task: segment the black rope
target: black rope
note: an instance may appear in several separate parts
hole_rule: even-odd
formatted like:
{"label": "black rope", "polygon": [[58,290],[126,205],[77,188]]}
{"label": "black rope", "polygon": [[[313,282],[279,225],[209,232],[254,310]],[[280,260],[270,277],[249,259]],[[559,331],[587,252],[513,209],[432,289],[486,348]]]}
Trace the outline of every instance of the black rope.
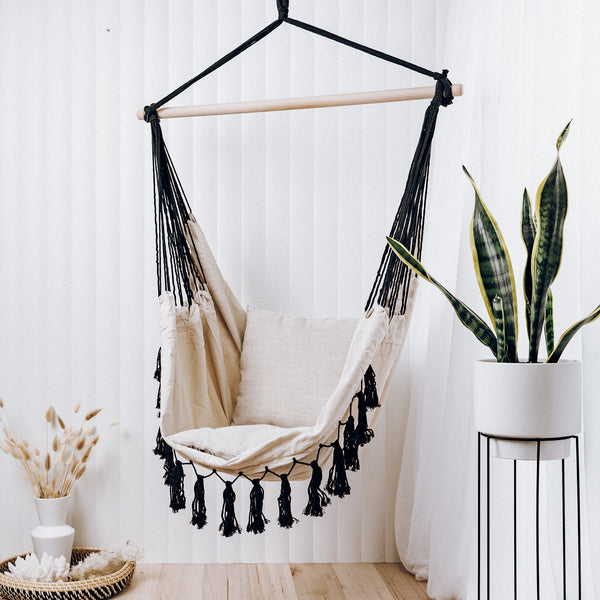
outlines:
{"label": "black rope", "polygon": [[435,79],[442,79],[442,74],[430,70],[364,45],[353,41],[310,24],[291,18],[287,17],[283,19],[286,23],[320,36],[368,54],[378,58],[409,69]]}
{"label": "black rope", "polygon": [[[389,235],[407,247],[411,253],[420,258],[422,246],[432,142],[440,106],[447,106],[453,102],[451,83],[447,77],[448,70],[444,70],[436,82],[436,92],[425,113],[420,135],[407,179],[404,192]],[[414,277],[409,269],[393,252],[390,247],[386,245],[374,283],[365,307],[366,312],[376,303],[388,309],[390,316],[396,314],[399,301],[398,313],[405,314],[411,281]]]}
{"label": "black rope", "polygon": [[283,21],[284,20],[288,17],[289,7],[289,0],[277,0],[277,4],[278,14],[279,19]]}
{"label": "black rope", "polygon": [[[411,252],[419,257],[421,252],[432,138],[439,108],[452,103],[452,92],[446,69],[438,73],[345,38],[288,16],[289,0],[277,0],[278,18],[217,61],[157,102],[145,107],[145,120],[151,124],[152,135],[158,294],[168,290],[174,294],[175,302],[181,305],[190,304],[196,291],[203,287],[205,280],[200,261],[189,230],[190,208],[163,138],[157,109],[267,36],[284,22],[381,59],[436,79],[436,93],[426,112],[420,137],[407,180],[404,194],[389,235],[404,244]],[[387,308],[390,315],[395,314],[398,301],[400,314],[405,312],[412,274],[386,245],[365,310],[369,310],[376,303]]]}
{"label": "black rope", "polygon": [[145,120],[149,121],[152,116],[156,114],[156,110],[182,93],[195,83],[213,72],[264,38],[282,24],[283,20],[280,18],[271,23],[263,29],[241,44],[197,75],[177,88],[160,100],[144,108]]}
{"label": "black rope", "polygon": [[156,110],[185,91],[195,83],[218,69],[267,36],[284,22],[299,28],[386,61],[438,80],[445,79],[445,72],[440,73],[430,70],[407,61],[343,37],[313,25],[288,17],[289,7],[289,0],[277,0],[278,18],[247,40],[238,46],[197,75],[174,90],[158,101],[149,105],[144,108],[144,118],[148,123],[156,114]]}

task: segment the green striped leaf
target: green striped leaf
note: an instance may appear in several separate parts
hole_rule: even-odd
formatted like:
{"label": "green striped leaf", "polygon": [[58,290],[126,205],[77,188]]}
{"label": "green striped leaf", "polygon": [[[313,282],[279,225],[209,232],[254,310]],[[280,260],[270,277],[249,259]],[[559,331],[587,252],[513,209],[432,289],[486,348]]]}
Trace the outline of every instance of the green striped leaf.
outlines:
{"label": "green striped leaf", "polygon": [[[493,304],[496,297],[502,298],[504,336],[506,353],[508,362],[517,362],[517,347],[518,329],[516,287],[510,256],[499,227],[489,210],[483,202],[477,186],[464,165],[463,170],[471,183],[475,192],[475,202],[470,231],[470,240],[474,266],[479,286],[491,320],[495,322]],[[496,331],[498,337],[500,332]]]}
{"label": "green striped leaf", "polygon": [[550,356],[554,350],[554,332],[553,309],[553,296],[551,291],[549,289],[546,302],[545,321],[544,327],[546,344],[547,356]]}
{"label": "green striped leaf", "polygon": [[[558,153],[556,159],[548,175],[539,186],[536,198],[536,213],[538,224],[531,260],[532,282],[531,321],[529,352],[529,362],[537,362],[542,330],[545,320],[545,308],[548,291],[556,276],[560,267],[563,243],[563,231],[568,203],[568,196],[566,182]],[[557,143],[557,151],[567,137],[569,124],[559,136]]]}
{"label": "green striped leaf", "polygon": [[419,275],[437,287],[444,295],[448,299],[460,321],[485,345],[489,347],[496,357],[497,352],[497,343],[495,335],[487,324],[471,309],[459,300],[442,285],[430,275],[419,261],[399,242],[390,237],[386,237],[388,243],[394,252],[405,264]]}
{"label": "green striped leaf", "polygon": [[508,362],[507,351],[505,340],[505,326],[503,306],[502,298],[499,296],[495,296],[493,303],[493,310],[497,335],[497,362]]}
{"label": "green striped leaf", "polygon": [[600,316],[600,304],[586,317],[576,323],[566,331],[561,337],[556,347],[547,360],[547,362],[552,363],[558,361],[568,343],[570,342],[573,337],[583,326],[592,322]]}
{"label": "green striped leaf", "polygon": [[523,277],[523,284],[525,303],[526,324],[528,337],[530,336],[530,325],[531,303],[532,288],[531,259],[537,227],[536,226],[534,215],[532,213],[530,198],[527,189],[524,188],[521,217],[521,232],[523,241],[525,245],[527,254]]}
{"label": "green striped leaf", "polygon": [[568,124],[565,127],[559,136],[557,140],[556,145],[557,152],[559,151],[562,145],[568,136],[572,120],[570,120]]}

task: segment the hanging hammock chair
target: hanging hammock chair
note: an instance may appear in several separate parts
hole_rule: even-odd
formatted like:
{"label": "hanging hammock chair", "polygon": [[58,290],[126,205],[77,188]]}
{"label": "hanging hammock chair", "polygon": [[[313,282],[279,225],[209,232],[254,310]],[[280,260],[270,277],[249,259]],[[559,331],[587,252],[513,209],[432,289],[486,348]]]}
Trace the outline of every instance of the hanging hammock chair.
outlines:
{"label": "hanging hammock chair", "polygon": [[[164,461],[164,482],[170,489],[170,508],[176,512],[186,507],[183,466],[191,466],[195,477],[191,524],[201,529],[207,521],[203,480],[214,475],[224,484],[220,529],[225,537],[241,531],[235,513],[235,483],[241,476],[252,482],[247,531],[263,532],[267,521],[263,513],[263,480],[280,480],[278,524],[289,528],[297,521],[292,513],[290,480],[309,479],[305,515],[321,516],[332,495],[342,497],[351,492],[346,471],[359,469],[359,449],[373,438],[372,426],[400,353],[414,296],[415,278],[386,246],[363,316],[357,319],[323,319],[294,317],[241,306],[222,275],[188,203],[161,133],[161,106],[245,50],[285,22],[435,78],[436,88],[426,113],[404,193],[390,233],[418,256],[421,249],[431,145],[439,107],[452,103],[452,87],[445,72],[435,73],[288,17],[287,1],[278,0],[278,19],[168,96],[144,109],[143,118],[151,124],[153,163],[157,269],[161,327],[160,346],[155,377],[159,382],[158,403],[160,422],[155,451]],[[331,459],[327,481],[323,483],[323,466]]]}

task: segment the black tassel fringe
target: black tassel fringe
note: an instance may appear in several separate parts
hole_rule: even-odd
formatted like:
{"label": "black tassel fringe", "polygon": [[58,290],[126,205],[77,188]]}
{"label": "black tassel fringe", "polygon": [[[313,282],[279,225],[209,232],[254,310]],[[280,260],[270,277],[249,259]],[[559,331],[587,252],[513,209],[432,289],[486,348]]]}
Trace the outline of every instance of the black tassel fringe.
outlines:
{"label": "black tassel fringe", "polygon": [[355,431],[355,425],[354,418],[351,413],[346,422],[344,433],[344,443],[343,452],[346,469],[353,471],[358,471],[360,468],[360,463],[358,451],[359,446]]}
{"label": "black tassel fringe", "polygon": [[278,523],[282,528],[290,528],[299,521],[292,515],[291,500],[291,488],[287,474],[283,474],[280,476],[281,480],[281,490],[278,499],[279,512]]}
{"label": "black tassel fringe", "polygon": [[255,534],[262,533],[265,531],[265,526],[270,522],[263,513],[264,495],[264,490],[260,484],[261,480],[259,479],[252,479],[252,489],[250,493],[250,504],[249,519],[246,530]]}
{"label": "black tassel fringe", "polygon": [[185,475],[182,464],[179,460],[175,460],[175,462],[169,473],[165,475],[165,482],[170,488],[170,507],[174,513],[186,508],[186,500],[184,486]]}
{"label": "black tassel fringe", "polygon": [[205,498],[204,476],[198,474],[194,487],[194,499],[192,505],[192,515],[191,524],[201,530],[206,525],[207,521]]}
{"label": "black tassel fringe", "polygon": [[223,505],[221,515],[222,521],[219,527],[219,529],[225,537],[230,537],[236,533],[241,533],[241,529],[237,521],[235,513],[235,503],[236,495],[233,489],[232,482],[228,481],[225,484],[225,488],[223,494]]}
{"label": "black tassel fringe", "polygon": [[335,440],[333,444],[333,461],[330,470],[326,488],[327,492],[340,498],[344,497],[350,493],[351,489],[347,479],[345,465],[344,454],[338,440]]}
{"label": "black tassel fringe", "polygon": [[320,487],[322,480],[322,470],[317,461],[315,460],[311,462],[312,476],[308,488],[308,502],[303,512],[303,514],[310,516],[324,516],[323,508],[329,504],[331,500],[324,491],[320,489]]}
{"label": "black tassel fringe", "polygon": [[358,399],[358,420],[355,432],[356,441],[358,445],[363,446],[371,441],[374,437],[374,433],[372,429],[368,428],[367,414],[367,410],[364,392],[360,391],[355,395]]}
{"label": "black tassel fringe", "polygon": [[364,376],[364,391],[366,402],[366,407],[369,409],[373,409],[379,407],[380,405],[377,391],[375,374],[370,364]]}
{"label": "black tassel fringe", "polygon": [[158,382],[158,389],[157,394],[156,409],[160,411],[161,405],[161,349],[159,348],[157,356],[156,366],[154,375],[154,379]]}
{"label": "black tassel fringe", "polygon": [[156,437],[156,443],[153,453],[158,456],[162,459],[167,460],[169,455],[171,455],[171,462],[173,462],[172,455],[172,451],[171,447],[167,444],[162,436],[161,430],[159,425]]}

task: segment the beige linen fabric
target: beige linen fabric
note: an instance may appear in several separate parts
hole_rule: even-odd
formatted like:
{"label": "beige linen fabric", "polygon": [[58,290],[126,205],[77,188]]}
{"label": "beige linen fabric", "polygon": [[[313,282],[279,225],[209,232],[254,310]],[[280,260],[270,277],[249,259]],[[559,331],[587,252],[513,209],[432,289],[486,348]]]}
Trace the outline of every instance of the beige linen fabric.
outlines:
{"label": "beige linen fabric", "polygon": [[[195,223],[191,223],[193,241],[201,261],[206,288],[198,291],[190,307],[176,306],[173,295],[165,292],[160,298],[161,328],[161,431],[165,440],[182,458],[203,466],[235,475],[242,471],[250,477],[262,475],[266,466],[277,471],[287,471],[296,459],[307,462],[315,458],[320,443],[329,443],[335,439],[339,420],[345,419],[350,401],[356,392],[369,365],[374,368],[381,401],[385,395],[390,376],[400,354],[408,316],[395,316],[390,321],[385,310],[379,307],[357,320],[339,378],[334,388],[319,408],[315,421],[301,426],[285,427],[267,423],[233,425],[232,420],[240,382],[240,360],[246,325],[246,314],[221,275],[203,234]],[[311,469],[297,466],[292,473],[291,479],[306,478]],[[370,418],[375,418],[377,411],[372,411]],[[320,456],[325,459],[328,453],[323,451]]]}
{"label": "beige linen fabric", "polygon": [[268,424],[283,427],[313,426],[323,406],[337,387],[357,324],[357,319],[306,318],[272,312],[249,307],[240,364],[241,380],[236,406],[233,416],[233,425]]}

